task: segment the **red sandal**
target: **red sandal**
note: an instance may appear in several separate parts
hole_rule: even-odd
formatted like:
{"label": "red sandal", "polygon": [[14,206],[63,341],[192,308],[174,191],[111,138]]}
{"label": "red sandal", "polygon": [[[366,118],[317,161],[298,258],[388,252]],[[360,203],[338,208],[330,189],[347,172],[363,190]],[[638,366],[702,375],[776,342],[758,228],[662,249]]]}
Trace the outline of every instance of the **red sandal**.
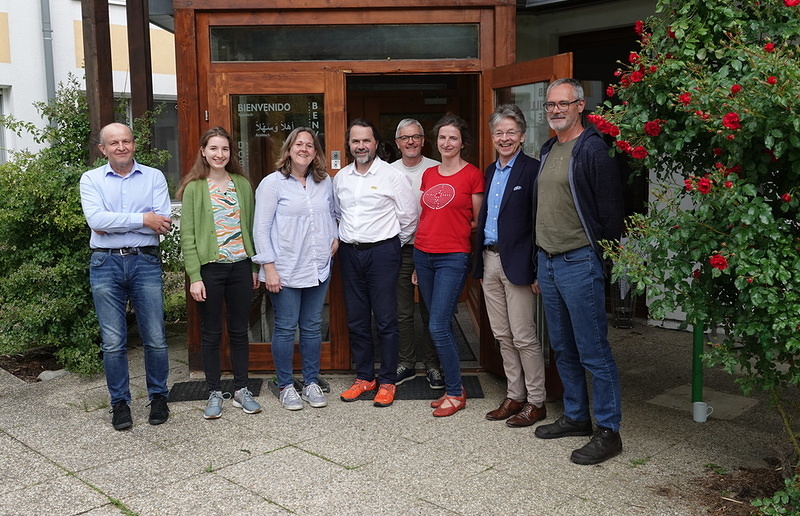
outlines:
{"label": "red sandal", "polygon": [[439,402],[439,404],[433,412],[433,417],[445,417],[450,416],[465,408],[466,404],[466,393],[464,388],[462,387],[462,396],[452,396],[446,395],[441,398],[441,402],[437,401],[430,404]]}

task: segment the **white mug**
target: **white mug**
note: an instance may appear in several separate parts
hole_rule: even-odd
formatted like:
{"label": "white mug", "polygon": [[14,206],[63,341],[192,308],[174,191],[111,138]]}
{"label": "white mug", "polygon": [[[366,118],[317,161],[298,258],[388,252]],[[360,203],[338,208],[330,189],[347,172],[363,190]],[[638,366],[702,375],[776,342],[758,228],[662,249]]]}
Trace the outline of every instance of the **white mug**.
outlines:
{"label": "white mug", "polygon": [[705,402],[693,402],[693,420],[696,422],[703,423],[707,421],[708,416],[712,414],[714,409]]}

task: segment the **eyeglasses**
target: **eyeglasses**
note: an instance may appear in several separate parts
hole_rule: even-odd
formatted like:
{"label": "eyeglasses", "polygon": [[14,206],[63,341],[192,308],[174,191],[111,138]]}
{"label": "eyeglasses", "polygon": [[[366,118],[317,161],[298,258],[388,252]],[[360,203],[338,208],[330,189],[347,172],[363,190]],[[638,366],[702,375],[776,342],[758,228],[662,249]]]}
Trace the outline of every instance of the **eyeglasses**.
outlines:
{"label": "eyeglasses", "polygon": [[516,130],[509,130],[504,132],[502,131],[496,131],[492,133],[492,136],[497,139],[500,139],[504,137],[513,138],[520,134],[520,131]]}
{"label": "eyeglasses", "polygon": [[557,105],[559,111],[566,111],[570,106],[570,105],[581,101],[583,99],[577,99],[569,102],[565,101],[560,101],[556,103],[554,102],[544,102],[543,106],[546,112],[553,112]]}
{"label": "eyeglasses", "polygon": [[410,140],[414,142],[418,142],[423,138],[423,134],[415,134],[413,135],[408,135],[398,136],[397,139],[404,143],[408,142]]}

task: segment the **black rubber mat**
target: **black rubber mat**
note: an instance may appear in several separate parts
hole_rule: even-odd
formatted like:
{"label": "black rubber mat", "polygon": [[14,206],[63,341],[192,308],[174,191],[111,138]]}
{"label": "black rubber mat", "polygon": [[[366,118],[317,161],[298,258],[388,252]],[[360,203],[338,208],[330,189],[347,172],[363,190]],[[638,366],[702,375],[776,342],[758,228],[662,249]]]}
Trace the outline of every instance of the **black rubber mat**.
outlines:
{"label": "black rubber mat", "polygon": [[[173,385],[169,393],[168,402],[174,402],[204,400],[209,397],[209,392],[205,380],[196,380],[192,381],[180,382]],[[250,378],[248,381],[248,387],[254,396],[259,396],[262,386],[263,380],[259,378]],[[222,392],[229,392],[233,394],[235,388],[233,379],[226,379],[221,381],[221,388]]]}
{"label": "black rubber mat", "polygon": [[[397,387],[395,397],[396,400],[436,400],[446,392],[442,389],[436,390],[430,388],[425,375],[418,375],[413,379],[405,382]],[[462,375],[462,384],[466,391],[468,399],[473,398],[483,398],[484,394],[478,377],[473,375]],[[376,391],[369,391],[362,394],[358,399],[361,400],[373,400]]]}

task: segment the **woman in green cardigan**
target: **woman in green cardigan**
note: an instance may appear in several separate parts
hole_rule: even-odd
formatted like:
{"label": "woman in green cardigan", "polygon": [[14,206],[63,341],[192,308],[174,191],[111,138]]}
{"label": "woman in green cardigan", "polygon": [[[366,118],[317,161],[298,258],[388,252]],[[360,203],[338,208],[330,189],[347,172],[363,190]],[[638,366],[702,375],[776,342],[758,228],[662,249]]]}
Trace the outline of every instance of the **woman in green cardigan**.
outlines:
{"label": "woman in green cardigan", "polygon": [[183,199],[181,219],[181,245],[187,274],[190,281],[190,294],[197,303],[201,319],[201,348],[206,380],[210,394],[204,414],[205,419],[216,419],[221,416],[223,401],[232,397],[221,390],[219,349],[222,331],[223,300],[227,309],[227,324],[234,381],[233,405],[249,414],[261,412],[261,407],[247,388],[249,352],[248,319],[253,290],[259,286],[257,274],[254,270],[250,257],[255,254],[252,236],[254,209],[254,195],[250,182],[243,174],[239,163],[232,155],[233,142],[229,133],[221,127],[214,127],[202,135],[197,161],[182,181],[176,196]]}

